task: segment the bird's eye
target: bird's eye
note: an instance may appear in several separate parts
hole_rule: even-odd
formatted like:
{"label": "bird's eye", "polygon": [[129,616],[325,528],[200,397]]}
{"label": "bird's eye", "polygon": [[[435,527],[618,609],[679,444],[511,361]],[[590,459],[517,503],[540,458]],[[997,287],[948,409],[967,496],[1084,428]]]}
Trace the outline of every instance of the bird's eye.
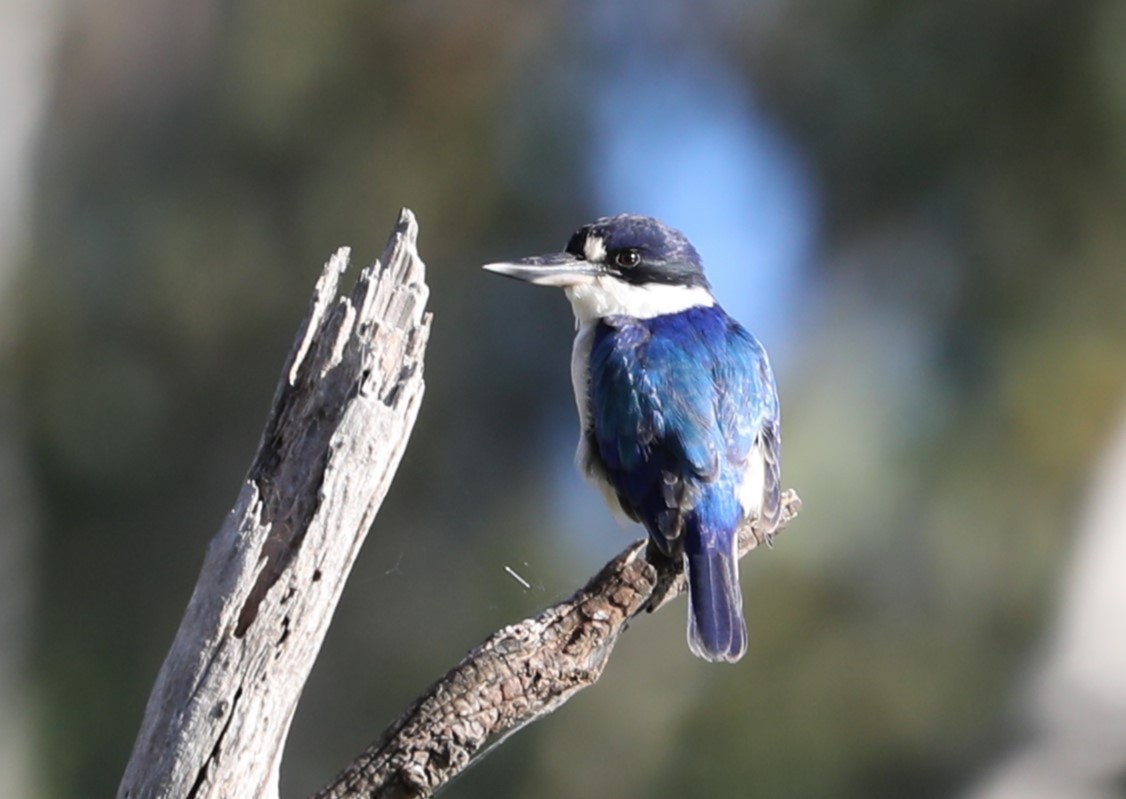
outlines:
{"label": "bird's eye", "polygon": [[641,259],[640,253],[635,249],[630,249],[617,252],[614,257],[614,263],[619,267],[628,269],[636,266],[640,263]]}

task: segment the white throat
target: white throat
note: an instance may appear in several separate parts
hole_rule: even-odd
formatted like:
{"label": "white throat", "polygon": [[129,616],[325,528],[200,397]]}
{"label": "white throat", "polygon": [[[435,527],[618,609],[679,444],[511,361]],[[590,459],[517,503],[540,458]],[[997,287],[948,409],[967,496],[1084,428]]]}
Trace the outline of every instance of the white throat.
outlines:
{"label": "white throat", "polygon": [[565,293],[572,306],[579,327],[608,316],[622,315],[643,319],[669,314],[678,313],[693,307],[707,307],[715,305],[715,299],[707,288],[700,286],[691,287],[659,284],[634,285],[611,277],[597,277],[590,281],[566,287]]}

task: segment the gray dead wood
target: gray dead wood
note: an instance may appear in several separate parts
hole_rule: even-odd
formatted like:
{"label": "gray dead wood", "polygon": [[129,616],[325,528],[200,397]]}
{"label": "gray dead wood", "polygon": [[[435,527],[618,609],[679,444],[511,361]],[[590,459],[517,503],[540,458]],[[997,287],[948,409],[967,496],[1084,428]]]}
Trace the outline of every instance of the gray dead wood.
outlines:
{"label": "gray dead wood", "polygon": [[[593,685],[599,678],[620,635],[637,614],[658,609],[687,588],[680,566],[652,551],[640,540],[618,555],[573,596],[535,616],[500,630],[469,653],[458,665],[427,690],[390,728],[317,795],[315,799],[412,799],[431,796],[509,734],[557,709],[583,688]],[[790,490],[784,497],[782,528],[789,524],[801,508],[800,498]],[[740,557],[762,543],[749,529],[740,539]]]}
{"label": "gray dead wood", "polygon": [[157,797],[277,797],[279,762],[297,702],[318,652],[350,570],[400,462],[423,395],[422,360],[430,326],[423,264],[416,251],[417,223],[405,208],[379,264],[361,271],[350,296],[338,296],[339,280],[348,264],[348,249],[342,249],[326,264],[282,374],[258,452],[232,511],[208,547],[202,570],[178,632],[157,678],[118,796],[130,799]]}

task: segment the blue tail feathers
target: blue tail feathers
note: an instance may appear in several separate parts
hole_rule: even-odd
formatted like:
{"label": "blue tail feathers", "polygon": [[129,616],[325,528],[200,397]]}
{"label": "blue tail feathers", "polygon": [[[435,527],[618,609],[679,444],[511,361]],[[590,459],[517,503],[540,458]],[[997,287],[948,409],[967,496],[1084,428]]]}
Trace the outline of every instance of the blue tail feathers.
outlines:
{"label": "blue tail feathers", "polygon": [[688,644],[694,654],[706,660],[735,662],[743,656],[747,647],[747,635],[742,609],[742,597],[739,580],[737,557],[732,546],[726,551],[719,551],[708,548],[687,554],[689,589],[689,611]]}

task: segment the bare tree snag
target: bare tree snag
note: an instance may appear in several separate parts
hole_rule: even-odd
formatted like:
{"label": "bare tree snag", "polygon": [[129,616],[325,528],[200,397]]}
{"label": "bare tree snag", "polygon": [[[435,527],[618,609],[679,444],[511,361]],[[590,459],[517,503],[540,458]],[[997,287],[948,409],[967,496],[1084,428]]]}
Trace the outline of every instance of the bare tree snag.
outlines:
{"label": "bare tree snag", "polygon": [[[573,596],[535,616],[500,630],[469,653],[458,665],[427,690],[375,743],[358,756],[335,780],[316,795],[316,799],[413,799],[432,795],[509,734],[557,709],[581,689],[593,685],[599,678],[618,639],[633,618],[644,611],[654,611],[687,589],[680,565],[650,550],[645,541],[638,541],[617,556]],[[781,527],[787,526],[800,510],[801,501],[793,491],[785,493]],[[761,541],[748,529],[740,538],[740,557],[756,547]]]}
{"label": "bare tree snag", "polygon": [[338,296],[339,279],[348,265],[349,251],[343,248],[326,264],[282,374],[259,449],[233,510],[209,545],[202,570],[178,632],[157,679],[118,795],[121,799],[277,797],[280,758],[296,705],[352,566],[402,457],[423,395],[422,362],[430,325],[423,265],[416,251],[417,223],[405,208],[379,264],[361,271],[350,296]]}

